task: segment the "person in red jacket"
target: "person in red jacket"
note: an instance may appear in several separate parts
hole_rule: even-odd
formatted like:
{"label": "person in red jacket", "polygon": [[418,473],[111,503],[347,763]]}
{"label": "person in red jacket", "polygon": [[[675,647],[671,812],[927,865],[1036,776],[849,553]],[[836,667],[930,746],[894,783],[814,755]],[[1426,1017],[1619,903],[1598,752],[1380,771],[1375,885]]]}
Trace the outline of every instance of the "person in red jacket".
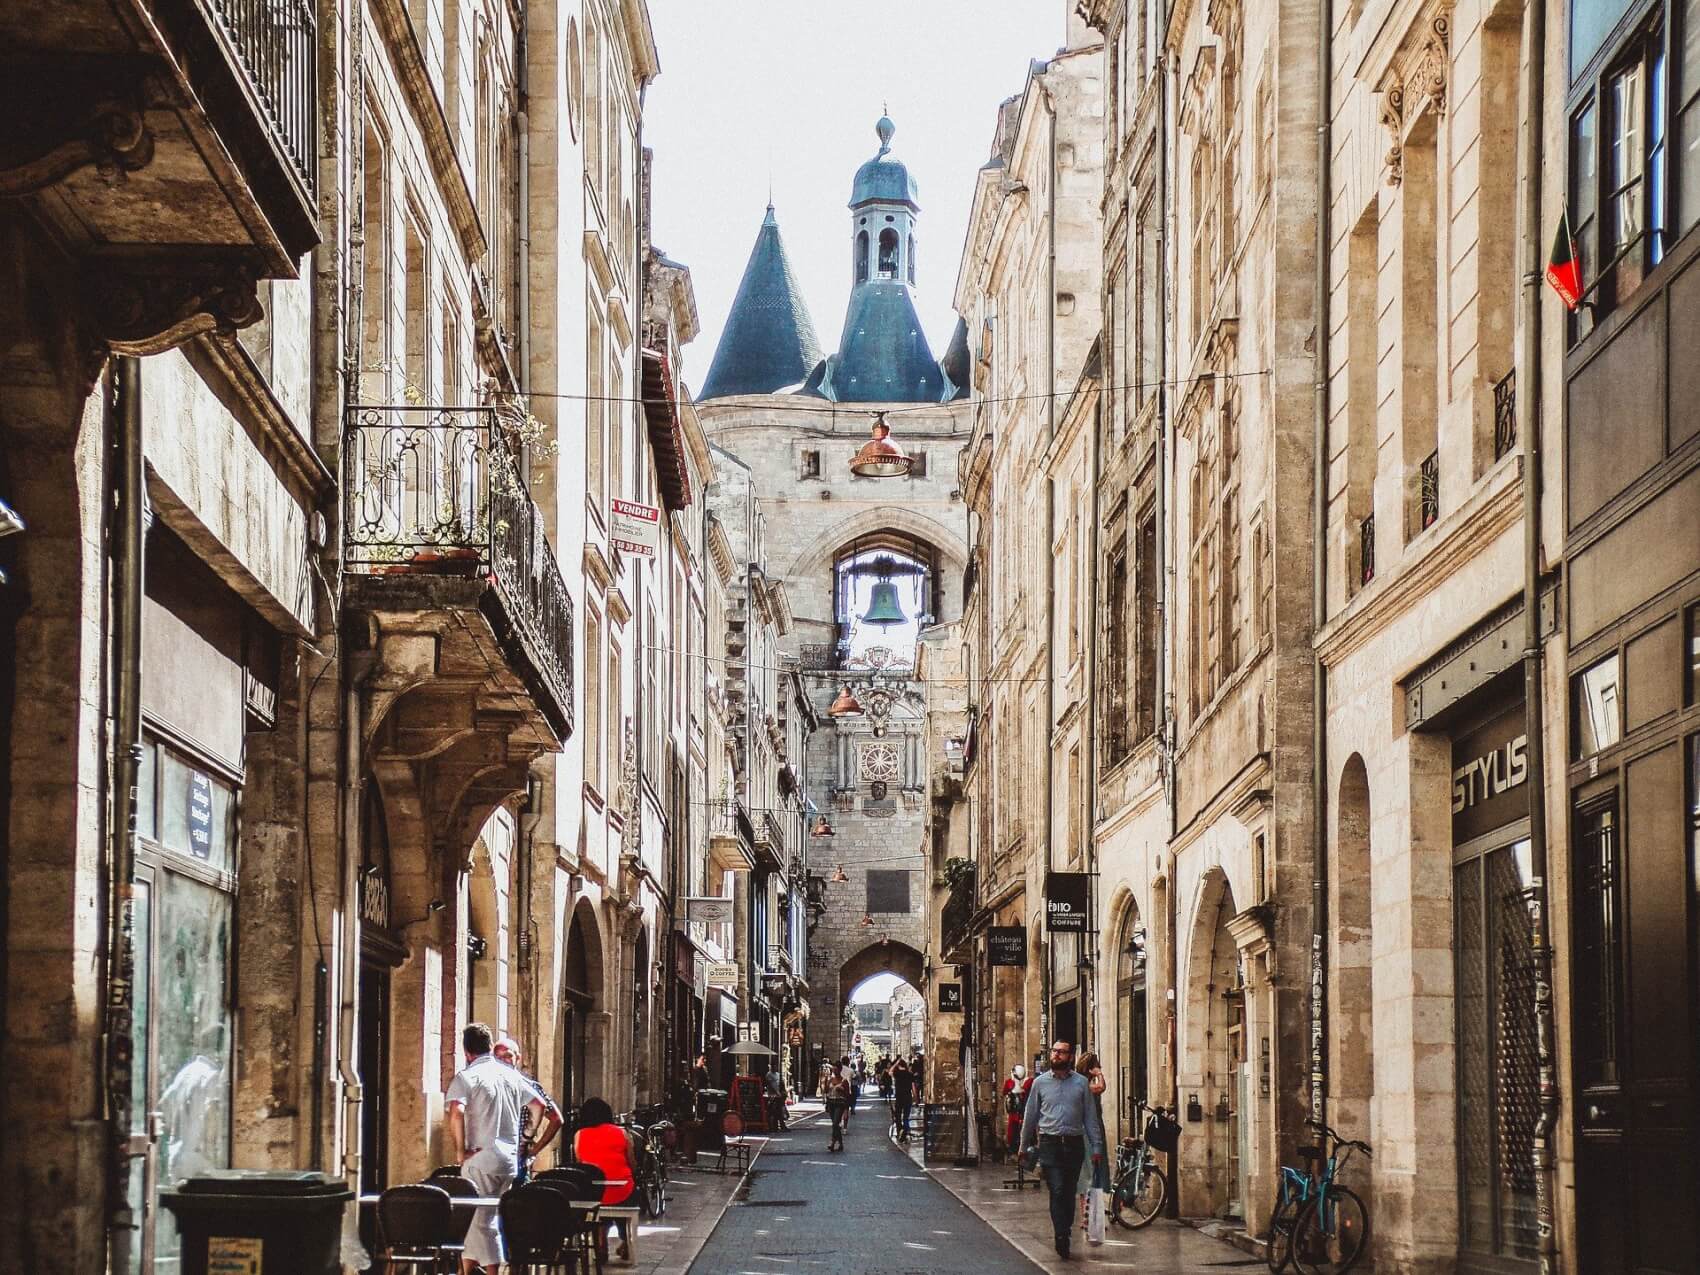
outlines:
{"label": "person in red jacket", "polygon": [[1017,1151],[1026,1101],[1033,1084],[1033,1078],[1028,1076],[1023,1065],[1018,1063],[1012,1067],[1011,1074],[1005,1081],[1002,1088],[1007,1116],[1006,1145],[1012,1157]]}

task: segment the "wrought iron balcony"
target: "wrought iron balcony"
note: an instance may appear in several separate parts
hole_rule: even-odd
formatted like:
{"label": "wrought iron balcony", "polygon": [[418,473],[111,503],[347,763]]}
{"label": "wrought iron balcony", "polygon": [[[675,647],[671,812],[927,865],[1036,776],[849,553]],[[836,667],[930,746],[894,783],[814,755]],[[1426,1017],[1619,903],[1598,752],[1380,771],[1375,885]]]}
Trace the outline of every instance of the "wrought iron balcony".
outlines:
{"label": "wrought iron balcony", "polygon": [[1419,517],[1420,529],[1426,529],[1438,521],[1440,510],[1439,475],[1439,464],[1438,451],[1434,451],[1422,462],[1419,475]]}
{"label": "wrought iron balcony", "polygon": [[1496,461],[1516,447],[1517,438],[1515,400],[1515,369],[1511,369],[1494,387],[1494,457]]}
{"label": "wrought iron balcony", "polygon": [[1375,518],[1373,514],[1362,519],[1359,526],[1359,554],[1360,584],[1366,585],[1372,582],[1375,576],[1376,565],[1375,558]]}
{"label": "wrought iron balcony", "polygon": [[949,894],[941,912],[941,952],[946,960],[952,959],[967,943],[969,926],[975,910],[977,870],[969,864],[951,882]]}
{"label": "wrought iron balcony", "polygon": [[344,546],[346,571],[371,582],[362,596],[381,608],[387,597],[406,593],[410,606],[438,596],[451,607],[470,594],[482,610],[493,600],[495,636],[521,656],[527,681],[537,683],[546,712],[565,736],[572,728],[573,656],[573,603],[545,532],[542,516],[526,491],[513,436],[495,407],[354,406],[347,410],[344,437]]}

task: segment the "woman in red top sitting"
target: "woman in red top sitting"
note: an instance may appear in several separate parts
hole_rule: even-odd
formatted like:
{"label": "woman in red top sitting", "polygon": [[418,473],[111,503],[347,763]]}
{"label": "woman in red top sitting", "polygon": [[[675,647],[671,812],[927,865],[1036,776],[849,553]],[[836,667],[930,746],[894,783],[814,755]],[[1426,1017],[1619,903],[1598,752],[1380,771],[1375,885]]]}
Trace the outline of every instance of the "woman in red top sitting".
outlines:
{"label": "woman in red top sitting", "polygon": [[[573,1155],[576,1160],[599,1171],[601,1177],[610,1182],[603,1192],[602,1204],[606,1206],[627,1205],[635,1196],[635,1156],[630,1137],[626,1130],[614,1122],[612,1108],[601,1098],[590,1098],[582,1105],[579,1115],[579,1127],[573,1138]],[[615,1223],[622,1239],[618,1256],[623,1260],[630,1260],[628,1224],[622,1220]],[[600,1237],[597,1246],[605,1258],[606,1235]]]}

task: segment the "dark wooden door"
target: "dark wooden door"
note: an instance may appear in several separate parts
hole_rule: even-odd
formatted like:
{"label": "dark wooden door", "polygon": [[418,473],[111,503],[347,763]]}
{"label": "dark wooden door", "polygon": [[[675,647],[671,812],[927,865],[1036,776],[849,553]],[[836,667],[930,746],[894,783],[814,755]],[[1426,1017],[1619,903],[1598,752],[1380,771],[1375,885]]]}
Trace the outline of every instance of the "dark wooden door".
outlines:
{"label": "dark wooden door", "polygon": [[1577,809],[1574,832],[1574,1003],[1572,1048],[1575,1065],[1580,1270],[1607,1275],[1687,1275],[1700,1268],[1700,1183],[1696,1174],[1695,801],[1692,789],[1700,786],[1700,748],[1689,742],[1691,773],[1685,784],[1682,746],[1674,741],[1625,763],[1620,790]]}

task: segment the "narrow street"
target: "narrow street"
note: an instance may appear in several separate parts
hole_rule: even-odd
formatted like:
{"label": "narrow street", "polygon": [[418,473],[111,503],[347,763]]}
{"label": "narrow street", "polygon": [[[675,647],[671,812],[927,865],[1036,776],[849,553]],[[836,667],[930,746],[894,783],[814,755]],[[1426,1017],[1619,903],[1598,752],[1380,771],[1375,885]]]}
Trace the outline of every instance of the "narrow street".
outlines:
{"label": "narrow street", "polygon": [[885,1105],[864,1098],[845,1137],[845,1152],[827,1153],[824,1117],[794,1124],[789,1133],[774,1136],[689,1269],[691,1275],[769,1275],[816,1270],[853,1275],[985,1275],[1099,1268],[1135,1270],[1152,1275],[1204,1275],[1263,1263],[1186,1227],[1164,1221],[1141,1233],[1111,1231],[1103,1247],[1089,1248],[1079,1234],[1070,1260],[1063,1262],[1051,1252],[1044,1191],[1011,1192],[1000,1187],[1001,1170],[924,1170],[914,1157],[889,1142]]}
{"label": "narrow street", "polygon": [[924,1271],[934,1275],[981,1275],[989,1271],[1031,1271],[1035,1268],[992,1229],[889,1142],[884,1105],[864,1100],[851,1120],[843,1152],[827,1153],[825,1117],[797,1124],[771,1141],[690,1269],[693,1275],[772,1275],[776,1272],[830,1271],[844,1275],[893,1275]]}

